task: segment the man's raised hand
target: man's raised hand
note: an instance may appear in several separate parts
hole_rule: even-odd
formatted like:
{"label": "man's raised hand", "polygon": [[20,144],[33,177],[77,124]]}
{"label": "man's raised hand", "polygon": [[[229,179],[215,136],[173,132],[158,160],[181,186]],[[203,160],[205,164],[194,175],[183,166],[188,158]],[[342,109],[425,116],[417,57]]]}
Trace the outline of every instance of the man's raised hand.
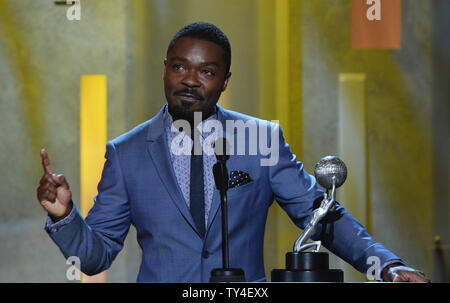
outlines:
{"label": "man's raised hand", "polygon": [[37,190],[37,198],[41,205],[48,213],[54,222],[56,222],[64,218],[71,212],[73,205],[71,198],[71,192],[68,184],[64,176],[54,174],[52,170],[47,152],[43,148],[40,152],[44,173]]}

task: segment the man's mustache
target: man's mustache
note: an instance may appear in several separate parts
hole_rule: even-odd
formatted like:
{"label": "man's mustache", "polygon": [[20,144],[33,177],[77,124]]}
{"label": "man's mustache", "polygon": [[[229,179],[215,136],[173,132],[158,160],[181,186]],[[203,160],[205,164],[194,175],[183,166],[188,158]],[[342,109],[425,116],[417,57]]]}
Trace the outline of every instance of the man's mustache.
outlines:
{"label": "man's mustache", "polygon": [[203,96],[194,89],[193,89],[186,88],[181,90],[175,91],[174,95],[189,95],[199,100],[203,100]]}

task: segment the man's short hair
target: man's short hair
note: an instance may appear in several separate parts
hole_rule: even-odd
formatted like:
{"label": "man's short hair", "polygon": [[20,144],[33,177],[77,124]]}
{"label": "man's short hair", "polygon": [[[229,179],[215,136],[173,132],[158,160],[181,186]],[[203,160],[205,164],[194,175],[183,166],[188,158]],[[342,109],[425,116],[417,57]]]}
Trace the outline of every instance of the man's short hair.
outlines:
{"label": "man's short hair", "polygon": [[226,35],[216,26],[210,23],[204,22],[196,22],[191,24],[187,25],[177,32],[171,41],[168,47],[167,54],[173,48],[177,40],[183,37],[188,37],[207,41],[212,42],[218,45],[222,48],[223,52],[224,59],[226,64],[226,73],[228,73],[230,69],[231,63],[231,47],[228,39]]}

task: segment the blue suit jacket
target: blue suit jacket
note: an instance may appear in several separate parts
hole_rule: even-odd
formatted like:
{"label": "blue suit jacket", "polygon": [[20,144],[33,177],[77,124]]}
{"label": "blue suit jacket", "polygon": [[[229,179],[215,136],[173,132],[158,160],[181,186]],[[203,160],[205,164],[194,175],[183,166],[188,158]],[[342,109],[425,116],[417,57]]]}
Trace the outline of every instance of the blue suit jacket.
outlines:
{"label": "blue suit jacket", "polygon": [[[136,227],[138,241],[142,250],[142,260],[137,282],[208,282],[211,270],[222,266],[220,197],[216,189],[214,193],[204,240],[200,237],[177,182],[170,159],[163,124],[163,109],[155,117],[107,144],[106,161],[94,204],[85,221],[76,209],[74,218],[69,223],[50,235],[66,257],[76,256],[80,258],[82,271],[90,275],[101,272],[109,267],[121,249],[131,223]],[[248,173],[254,181],[228,190],[230,267],[244,268],[247,281],[264,281],[263,245],[266,220],[269,207],[275,198],[297,226],[305,228],[313,209],[313,201],[324,193],[317,185],[314,177],[306,173],[301,162],[297,161],[284,140],[281,129],[277,128],[279,136],[279,162],[273,166],[261,166],[261,155],[232,155],[227,163],[229,171],[243,171]],[[368,268],[366,261],[369,256],[380,256],[381,264],[398,258],[372,239],[364,228],[339,205],[336,220],[331,224],[319,225],[313,239],[321,238],[327,248],[362,272]],[[217,107],[218,119],[225,125],[226,120],[254,121],[259,124],[268,122]]]}

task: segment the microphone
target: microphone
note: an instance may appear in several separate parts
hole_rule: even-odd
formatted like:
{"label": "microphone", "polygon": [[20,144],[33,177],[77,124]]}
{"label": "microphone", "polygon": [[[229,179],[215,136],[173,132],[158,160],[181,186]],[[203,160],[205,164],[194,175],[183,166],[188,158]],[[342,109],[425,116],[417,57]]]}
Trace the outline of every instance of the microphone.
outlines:
{"label": "microphone", "polygon": [[222,165],[222,161],[221,163],[220,161],[213,165],[213,173],[216,186],[217,189],[222,193],[222,192],[226,192],[228,189],[228,173],[227,169],[225,165]]}
{"label": "microphone", "polygon": [[229,158],[230,150],[230,146],[228,142],[225,138],[220,138],[215,141],[214,147],[214,151],[216,156],[217,162],[213,167],[213,173],[215,181],[216,187],[220,192],[226,192],[228,189],[228,171],[226,166],[226,162]]}
{"label": "microphone", "polygon": [[222,268],[216,268],[211,271],[210,282],[245,282],[245,272],[240,268],[229,268],[228,225],[228,217],[227,194],[229,180],[227,167],[226,166],[226,162],[230,157],[230,143],[224,138],[218,138],[214,145],[214,151],[218,162],[213,167],[213,173],[217,189],[220,191],[222,219],[221,217],[222,229]]}
{"label": "microphone", "polygon": [[214,150],[217,160],[223,162],[227,161],[230,157],[230,145],[227,139],[226,139],[222,137],[216,140],[214,144]]}

